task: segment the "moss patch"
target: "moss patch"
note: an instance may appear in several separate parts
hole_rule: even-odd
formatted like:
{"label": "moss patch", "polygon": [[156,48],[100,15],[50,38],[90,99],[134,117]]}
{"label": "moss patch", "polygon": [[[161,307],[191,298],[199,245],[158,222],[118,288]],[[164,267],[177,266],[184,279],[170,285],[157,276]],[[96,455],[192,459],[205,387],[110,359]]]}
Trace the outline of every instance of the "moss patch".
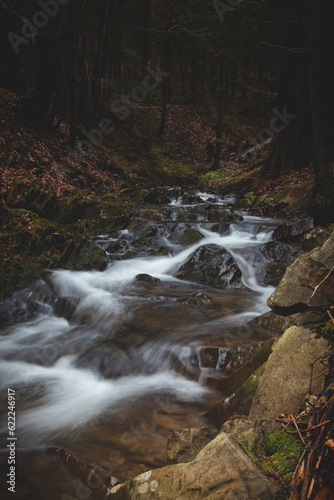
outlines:
{"label": "moss patch", "polygon": [[229,169],[225,168],[226,169],[221,169],[213,171],[207,172],[207,173],[200,176],[199,179],[200,184],[204,186],[210,186],[218,181],[225,180],[223,179],[227,177],[228,176],[233,172]]}
{"label": "moss patch", "polygon": [[283,500],[289,498],[288,487],[299,459],[302,448],[302,446],[296,437],[279,429],[267,435],[264,440],[263,447],[267,456],[260,459],[257,463],[260,468],[268,474],[272,476],[280,477],[281,488],[277,496],[278,499]]}

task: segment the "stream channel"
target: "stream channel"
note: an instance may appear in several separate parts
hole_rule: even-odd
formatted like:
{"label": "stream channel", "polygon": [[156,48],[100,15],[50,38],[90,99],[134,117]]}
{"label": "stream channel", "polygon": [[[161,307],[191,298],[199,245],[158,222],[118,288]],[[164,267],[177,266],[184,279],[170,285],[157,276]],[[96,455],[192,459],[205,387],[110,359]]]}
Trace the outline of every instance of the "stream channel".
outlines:
{"label": "stream channel", "polygon": [[[50,272],[30,288],[16,293],[6,304],[8,316],[0,330],[1,444],[7,441],[7,388],[14,390],[16,398],[16,452],[21,478],[43,498],[43,488],[54,488],[62,473],[63,488],[75,498],[61,471],[47,466],[47,448],[64,448],[90,464],[95,464],[108,475],[124,480],[148,469],[166,464],[166,444],[168,436],[173,430],[206,425],[204,414],[233,392],[233,373],[273,334],[251,327],[250,320],[268,311],[266,303],[284,266],[277,261],[279,255],[271,234],[282,221],[250,215],[245,211],[233,210],[233,197],[224,199],[205,193],[186,193],[170,188],[165,191],[170,202],[151,212],[150,220],[143,215],[131,228],[95,238],[96,243],[108,252],[110,263],[104,272],[58,270]],[[8,451],[2,444],[0,464],[6,471]]]}

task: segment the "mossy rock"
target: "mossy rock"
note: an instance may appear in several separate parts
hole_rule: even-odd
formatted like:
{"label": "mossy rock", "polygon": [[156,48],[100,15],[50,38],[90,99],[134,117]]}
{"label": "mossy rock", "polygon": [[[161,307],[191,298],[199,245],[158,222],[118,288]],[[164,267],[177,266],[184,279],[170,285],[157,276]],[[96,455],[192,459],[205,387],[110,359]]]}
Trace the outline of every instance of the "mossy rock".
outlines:
{"label": "mossy rock", "polygon": [[12,234],[12,240],[15,245],[15,251],[27,256],[41,253],[46,249],[63,251],[70,236],[60,225],[47,219],[39,217],[36,213],[27,210],[17,209],[11,210],[12,220],[10,227]]}
{"label": "mossy rock", "polygon": [[42,186],[37,184],[30,187],[25,198],[25,202],[24,207],[37,214],[48,219],[53,220],[58,216],[59,210],[59,203],[55,192],[52,186],[50,186],[46,189]]}
{"label": "mossy rock", "polygon": [[144,202],[145,198],[150,195],[150,190],[146,189],[141,189],[133,192],[134,198],[135,200],[140,202]]}
{"label": "mossy rock", "polygon": [[236,209],[244,209],[249,208],[252,204],[250,200],[251,199],[246,198],[242,198],[242,199],[236,201],[235,205],[234,205]]}
{"label": "mossy rock", "polygon": [[149,240],[158,234],[158,229],[156,226],[150,225],[149,225],[140,236],[137,241],[141,246],[146,244],[148,240]]}
{"label": "mossy rock", "polygon": [[77,194],[64,198],[60,210],[60,214],[58,219],[60,223],[65,224],[69,224],[83,218],[86,210],[89,205],[90,204]]}
{"label": "mossy rock", "polygon": [[114,230],[121,229],[125,229],[129,224],[129,218],[126,214],[125,210],[120,206],[104,201],[105,202],[93,203],[86,209],[85,218],[89,229],[92,234],[98,234],[101,232],[108,233]]}
{"label": "mossy rock", "polygon": [[59,263],[61,267],[73,270],[95,270],[102,271],[107,267],[108,263],[105,251],[95,245],[92,241],[83,238],[80,242],[76,243],[72,241],[67,248],[61,257]]}
{"label": "mossy rock", "polygon": [[2,284],[0,291],[0,298],[5,298],[15,291],[29,286],[39,278],[44,276],[48,269],[53,269],[58,267],[59,263],[59,255],[54,255],[50,256],[46,255],[42,255],[38,256],[29,256],[18,262],[13,255],[11,262],[9,261],[0,264],[0,280]]}
{"label": "mossy rock", "polygon": [[102,212],[103,216],[112,217],[120,216],[124,213],[123,212],[122,208],[118,206],[111,203],[104,203],[102,206]]}
{"label": "mossy rock", "polygon": [[181,245],[188,246],[192,245],[196,243],[197,243],[203,239],[203,235],[197,230],[193,228],[186,232],[186,233],[184,236],[184,237],[181,242]]}
{"label": "mossy rock", "polygon": [[21,288],[30,284],[45,272],[45,269],[54,268],[58,266],[61,253],[65,250],[67,243],[71,236],[61,225],[43,218],[32,212],[20,209],[11,209],[9,212],[9,217],[6,228],[9,232],[6,238],[2,243],[2,250],[0,258],[0,279],[3,285],[0,292],[0,296],[4,297],[16,289]]}
{"label": "mossy rock", "polygon": [[257,198],[257,197],[254,192],[249,192],[244,195],[244,199],[245,198],[249,201],[251,205],[254,204]]}
{"label": "mossy rock", "polygon": [[266,194],[262,195],[256,198],[256,200],[254,204],[254,206],[258,207],[264,205],[262,204],[266,204],[265,203],[268,198],[268,196],[269,195]]}

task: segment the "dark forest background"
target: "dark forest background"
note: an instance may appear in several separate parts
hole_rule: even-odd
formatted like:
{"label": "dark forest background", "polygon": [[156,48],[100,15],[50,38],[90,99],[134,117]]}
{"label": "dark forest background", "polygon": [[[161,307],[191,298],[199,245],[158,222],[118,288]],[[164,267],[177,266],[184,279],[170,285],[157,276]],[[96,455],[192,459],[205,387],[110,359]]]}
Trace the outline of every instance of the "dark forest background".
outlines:
{"label": "dark forest background", "polygon": [[3,0],[1,8],[1,71],[0,86],[22,94],[26,114],[39,126],[53,132],[63,120],[70,124],[68,141],[72,149],[83,136],[81,131],[98,129],[103,119],[107,117],[131,134],[131,112],[139,102],[149,105],[160,105],[161,113],[157,134],[163,135],[169,103],[204,105],[215,121],[216,139],[212,154],[213,168],[219,168],[221,154],[221,140],[225,117],[228,113],[237,113],[246,117],[258,114],[268,117],[267,124],[274,118],[273,109],[297,116],[273,137],[270,157],[266,166],[266,174],[274,176],[289,164],[296,164],[300,169],[313,162],[317,187],[314,203],[314,217],[333,219],[334,166],[334,107],[332,63],[334,4],[331,0],[232,0],[226,1],[180,0],[57,0]]}

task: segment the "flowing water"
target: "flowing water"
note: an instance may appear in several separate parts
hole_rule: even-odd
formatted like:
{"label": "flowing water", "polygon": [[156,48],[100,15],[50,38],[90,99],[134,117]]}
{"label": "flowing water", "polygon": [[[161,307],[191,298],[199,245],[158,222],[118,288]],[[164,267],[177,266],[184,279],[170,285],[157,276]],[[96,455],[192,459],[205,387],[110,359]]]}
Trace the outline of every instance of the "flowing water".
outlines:
{"label": "flowing water", "polygon": [[[247,326],[251,319],[267,311],[266,300],[274,289],[263,280],[264,265],[268,260],[263,251],[271,241],[272,233],[279,221],[250,216],[240,211],[232,223],[220,222],[233,205],[233,199],[212,198],[210,194],[198,193],[189,200],[177,192],[169,204],[156,213],[154,220],[140,221],[130,229],[98,237],[95,242],[110,253],[110,263],[105,271],[78,272],[63,270],[50,272],[30,289],[19,292],[7,303],[8,318],[0,333],[0,378],[1,408],[6,409],[7,388],[16,391],[16,420],[17,454],[24,456],[34,450],[37,455],[50,447],[66,448],[90,464],[96,464],[110,475],[123,479],[166,462],[166,438],[174,429],[204,425],[202,415],[223,398],[231,395],[231,388],[224,384],[224,369],[232,369],[224,361],[230,350],[246,344],[253,346],[267,337]],[[200,270],[203,263],[200,256],[203,249],[211,249],[213,269],[218,261],[222,266],[214,286],[206,280],[206,267],[197,282],[183,276],[182,272],[193,259],[193,272]],[[240,279],[224,281],[224,263],[232,262]],[[1,414],[1,443],[5,443],[8,433],[6,412]],[[196,242],[188,244],[179,243],[191,231],[197,234]],[[220,379],[219,390],[208,381]],[[205,363],[205,353],[210,353],[211,361]],[[2,449],[2,458],[6,455],[5,445]]]}

